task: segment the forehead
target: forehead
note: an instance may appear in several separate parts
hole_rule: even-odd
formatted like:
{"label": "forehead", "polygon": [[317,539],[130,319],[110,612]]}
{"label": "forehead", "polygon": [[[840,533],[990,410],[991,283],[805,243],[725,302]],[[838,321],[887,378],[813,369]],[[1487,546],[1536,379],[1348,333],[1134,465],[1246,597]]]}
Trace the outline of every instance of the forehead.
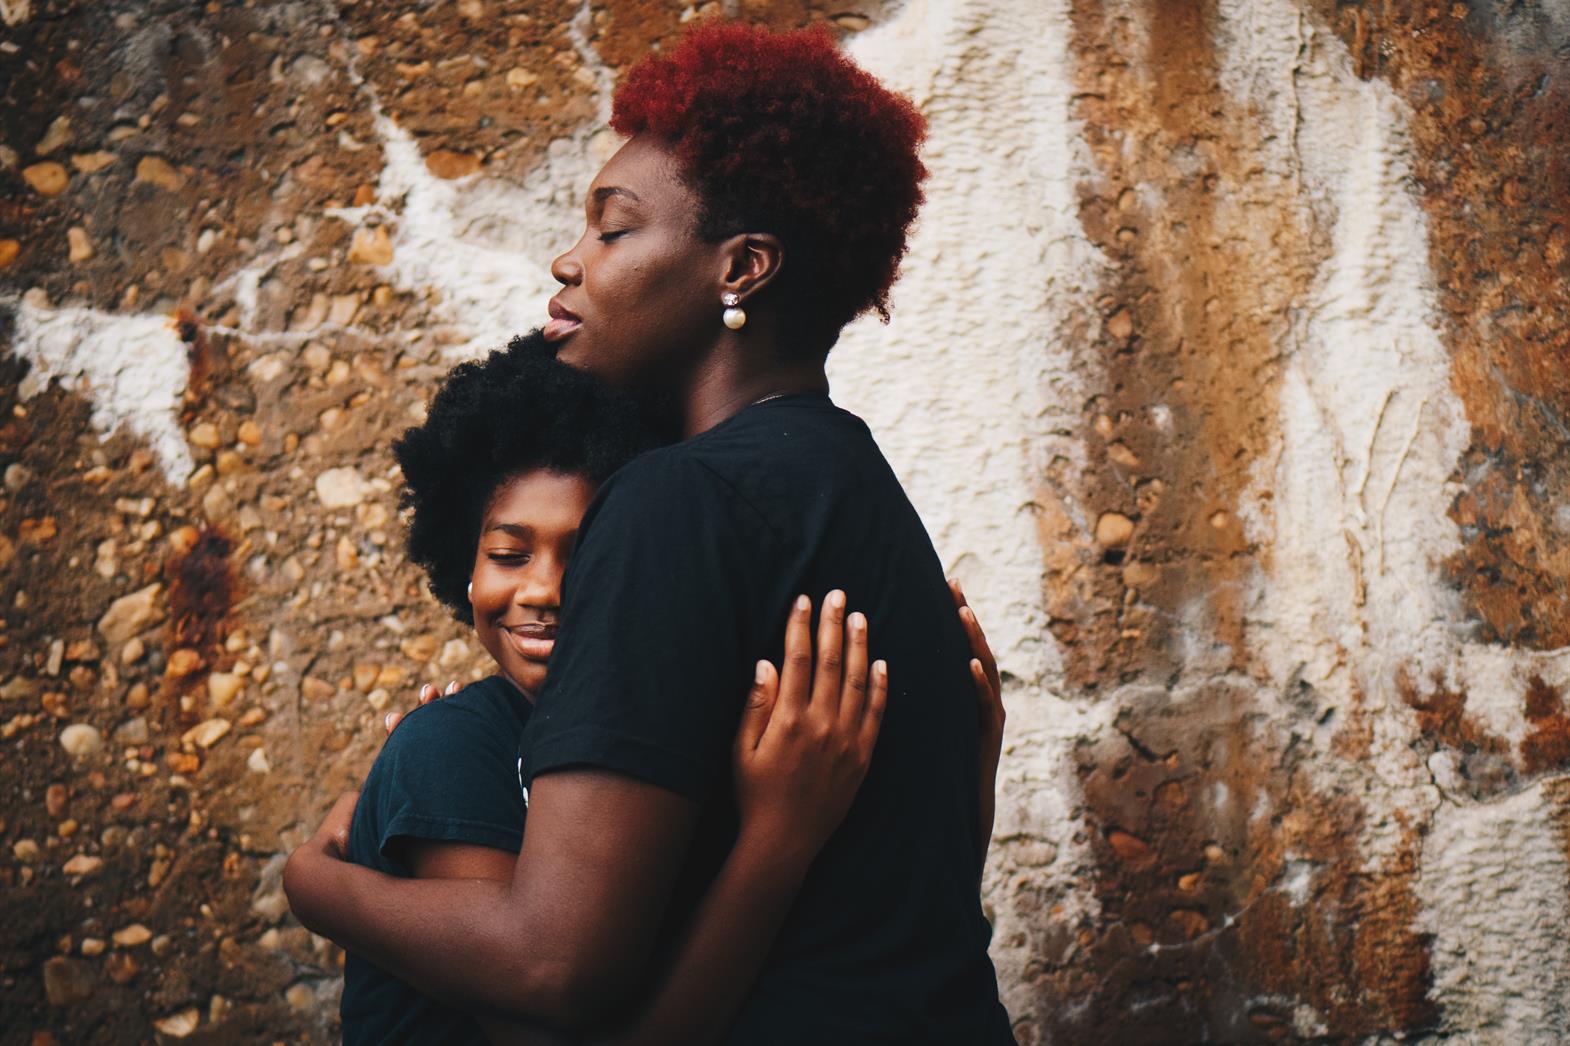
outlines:
{"label": "forehead", "polygon": [[657,138],[640,134],[628,140],[606,163],[596,175],[589,187],[589,198],[592,202],[598,190],[613,187],[632,191],[643,203],[653,206],[672,205],[687,207],[695,206],[697,200],[682,180],[679,162],[670,147]]}
{"label": "forehead", "polygon": [[585,476],[555,472],[544,469],[535,469],[508,477],[494,491],[484,515],[484,527],[499,524],[524,525],[537,530],[558,529],[575,530],[597,489]]}

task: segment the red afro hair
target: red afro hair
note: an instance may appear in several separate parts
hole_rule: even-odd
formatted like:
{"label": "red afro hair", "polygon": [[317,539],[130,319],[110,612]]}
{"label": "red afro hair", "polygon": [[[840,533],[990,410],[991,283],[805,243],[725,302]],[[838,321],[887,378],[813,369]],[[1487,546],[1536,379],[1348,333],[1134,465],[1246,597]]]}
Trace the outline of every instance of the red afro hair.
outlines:
{"label": "red afro hair", "polygon": [[672,145],[688,183],[704,203],[698,231],[710,241],[747,231],[776,234],[786,246],[786,262],[774,286],[793,299],[786,312],[808,326],[802,333],[832,343],[845,323],[871,308],[888,319],[888,296],[906,248],[907,233],[922,200],[921,183],[927,173],[917,154],[926,122],[910,101],[888,90],[841,53],[826,28],[779,32],[738,23],[716,22],[692,30],[668,54],[647,56],[629,72],[614,98],[612,127],[624,137],[648,132]]}

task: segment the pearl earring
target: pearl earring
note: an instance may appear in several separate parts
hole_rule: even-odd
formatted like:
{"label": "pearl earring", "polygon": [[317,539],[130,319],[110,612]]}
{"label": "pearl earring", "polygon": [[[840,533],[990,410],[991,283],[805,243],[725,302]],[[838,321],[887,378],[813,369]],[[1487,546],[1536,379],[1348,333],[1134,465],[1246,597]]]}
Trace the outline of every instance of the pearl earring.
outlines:
{"label": "pearl earring", "polygon": [[472,581],[470,581],[467,586],[466,593],[468,597],[472,600]]}
{"label": "pearl earring", "polygon": [[732,330],[739,330],[747,323],[747,313],[740,307],[740,298],[735,292],[727,292],[722,295],[722,304],[726,307],[723,313],[722,318],[726,327]]}

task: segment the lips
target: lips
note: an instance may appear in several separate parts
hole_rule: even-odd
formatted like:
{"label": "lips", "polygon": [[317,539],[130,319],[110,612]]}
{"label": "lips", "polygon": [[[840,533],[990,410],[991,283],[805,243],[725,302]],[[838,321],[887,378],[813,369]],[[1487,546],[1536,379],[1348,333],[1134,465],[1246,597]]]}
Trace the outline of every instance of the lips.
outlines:
{"label": "lips", "polygon": [[548,305],[549,320],[542,329],[542,336],[549,342],[560,342],[576,332],[582,325],[581,318],[563,306],[553,297]]}
{"label": "lips", "polygon": [[548,660],[553,649],[557,630],[554,624],[533,622],[512,626],[502,626],[502,630],[507,636],[514,649],[525,659],[535,661],[543,661]]}

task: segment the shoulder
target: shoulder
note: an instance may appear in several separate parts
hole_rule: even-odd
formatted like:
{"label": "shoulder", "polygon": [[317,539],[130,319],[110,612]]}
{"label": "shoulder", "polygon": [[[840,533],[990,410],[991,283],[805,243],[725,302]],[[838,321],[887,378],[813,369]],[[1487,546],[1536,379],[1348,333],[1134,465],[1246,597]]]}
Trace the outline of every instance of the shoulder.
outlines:
{"label": "shoulder", "polygon": [[616,540],[657,540],[671,532],[705,528],[731,516],[757,516],[751,502],[738,489],[729,455],[717,454],[701,438],[649,451],[615,473],[602,487],[583,522],[581,534],[587,538],[598,530],[620,532]]}
{"label": "shoulder", "polygon": [[528,705],[522,695],[508,692],[511,685],[499,677],[490,677],[469,685],[456,694],[433,701],[409,712],[388,738],[378,762],[422,759],[432,754],[449,755],[455,746],[482,751],[493,749],[504,752],[516,748],[516,738],[526,721]]}

